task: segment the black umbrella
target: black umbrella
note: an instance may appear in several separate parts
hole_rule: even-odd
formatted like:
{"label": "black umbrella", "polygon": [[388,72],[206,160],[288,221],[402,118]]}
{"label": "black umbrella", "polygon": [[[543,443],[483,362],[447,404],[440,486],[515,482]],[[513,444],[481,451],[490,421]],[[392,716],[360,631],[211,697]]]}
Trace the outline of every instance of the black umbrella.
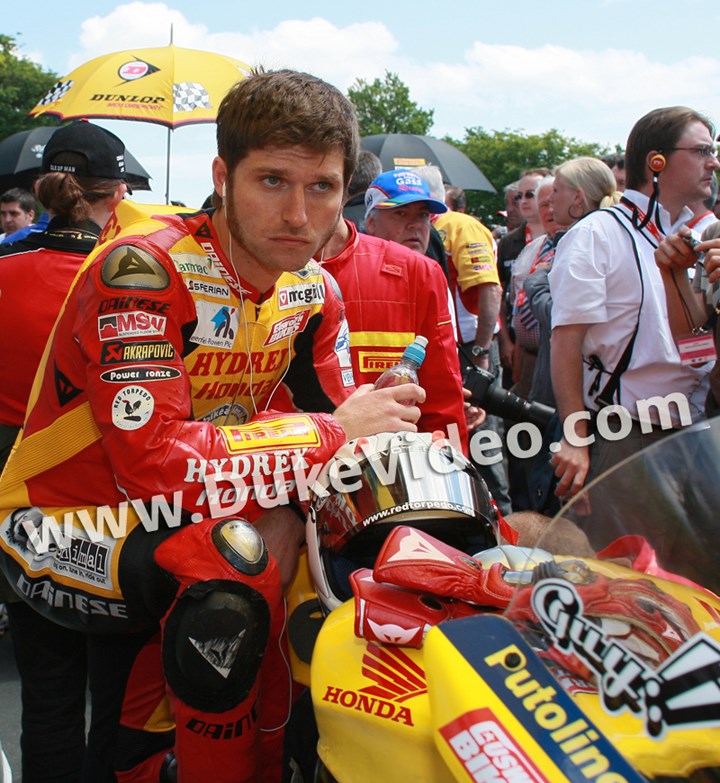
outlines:
{"label": "black umbrella", "polygon": [[[30,191],[39,172],[44,148],[52,135],[60,126],[45,126],[15,133],[0,141],[0,194],[16,186]],[[151,190],[149,182],[150,175],[126,149],[125,160],[128,183],[133,190]]]}
{"label": "black umbrella", "polygon": [[361,147],[374,153],[379,157],[385,171],[397,168],[407,168],[426,165],[434,165],[440,168],[445,183],[468,190],[478,190],[496,193],[497,191],[472,160],[457,148],[450,144],[434,137],[409,134],[378,134],[361,138]]}

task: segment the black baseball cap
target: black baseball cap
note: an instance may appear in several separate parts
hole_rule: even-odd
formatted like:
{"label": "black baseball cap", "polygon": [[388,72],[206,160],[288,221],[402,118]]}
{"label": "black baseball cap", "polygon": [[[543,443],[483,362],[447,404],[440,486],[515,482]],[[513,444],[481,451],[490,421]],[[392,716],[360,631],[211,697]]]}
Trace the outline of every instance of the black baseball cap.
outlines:
{"label": "black baseball cap", "polygon": [[41,167],[41,173],[58,172],[70,173],[79,177],[127,180],[125,165],[125,144],[112,133],[85,120],[78,120],[60,128],[51,136],[44,149]]}

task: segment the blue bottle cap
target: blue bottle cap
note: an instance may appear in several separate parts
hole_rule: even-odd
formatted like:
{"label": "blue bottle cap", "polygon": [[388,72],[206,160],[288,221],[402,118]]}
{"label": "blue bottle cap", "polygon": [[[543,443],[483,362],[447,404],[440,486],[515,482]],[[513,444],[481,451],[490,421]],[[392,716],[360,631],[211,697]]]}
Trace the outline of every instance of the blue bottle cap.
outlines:
{"label": "blue bottle cap", "polygon": [[420,364],[424,361],[426,354],[425,346],[427,345],[428,341],[425,337],[418,335],[415,339],[405,350],[403,354],[403,358],[408,358]]}

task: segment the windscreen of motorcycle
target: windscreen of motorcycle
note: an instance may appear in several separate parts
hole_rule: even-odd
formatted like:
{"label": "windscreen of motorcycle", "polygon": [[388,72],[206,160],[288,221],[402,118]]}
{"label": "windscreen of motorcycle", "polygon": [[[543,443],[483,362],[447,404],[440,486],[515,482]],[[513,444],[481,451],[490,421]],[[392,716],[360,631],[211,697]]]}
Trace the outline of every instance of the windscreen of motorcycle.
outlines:
{"label": "windscreen of motorcycle", "polygon": [[[652,778],[667,776],[679,779],[696,772],[705,780],[720,780],[720,570],[718,559],[720,536],[720,418],[678,431],[616,466],[589,485],[552,520],[545,520],[532,563],[521,569],[515,564],[504,571],[503,580],[518,587],[504,615],[520,633],[526,646],[511,673],[502,654],[488,660],[497,661],[498,688],[513,692],[510,680],[532,682],[532,660],[536,655],[584,711],[583,718],[598,736],[609,738],[640,771]],[[543,740],[553,743],[551,731]]]}

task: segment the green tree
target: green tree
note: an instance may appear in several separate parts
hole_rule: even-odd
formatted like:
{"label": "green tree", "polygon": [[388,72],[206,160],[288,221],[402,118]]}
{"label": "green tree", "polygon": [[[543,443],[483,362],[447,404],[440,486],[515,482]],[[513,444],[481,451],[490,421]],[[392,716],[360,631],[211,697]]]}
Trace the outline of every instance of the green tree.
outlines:
{"label": "green tree", "polygon": [[434,111],[421,109],[410,97],[409,89],[400,79],[398,75],[386,71],[384,80],[377,79],[371,84],[359,78],[348,89],[348,97],[355,107],[360,125],[361,136],[389,133],[407,133],[421,135],[426,135],[432,126]]}
{"label": "green tree", "polygon": [[480,127],[467,129],[464,141],[446,140],[458,147],[475,163],[497,189],[498,193],[467,192],[468,210],[487,223],[498,223],[497,211],[504,209],[503,187],[517,180],[524,170],[542,167],[552,168],[562,162],[580,156],[600,157],[609,153],[610,149],[599,144],[584,142],[572,137],[565,137],[556,129],[551,129],[541,134],[526,134],[521,130],[486,130]]}
{"label": "green tree", "polygon": [[39,119],[29,118],[28,113],[58,80],[58,76],[50,71],[45,71],[37,65],[19,54],[17,43],[13,37],[0,34],[0,140],[16,132],[43,125],[53,125],[58,123],[56,119],[45,117]]}

